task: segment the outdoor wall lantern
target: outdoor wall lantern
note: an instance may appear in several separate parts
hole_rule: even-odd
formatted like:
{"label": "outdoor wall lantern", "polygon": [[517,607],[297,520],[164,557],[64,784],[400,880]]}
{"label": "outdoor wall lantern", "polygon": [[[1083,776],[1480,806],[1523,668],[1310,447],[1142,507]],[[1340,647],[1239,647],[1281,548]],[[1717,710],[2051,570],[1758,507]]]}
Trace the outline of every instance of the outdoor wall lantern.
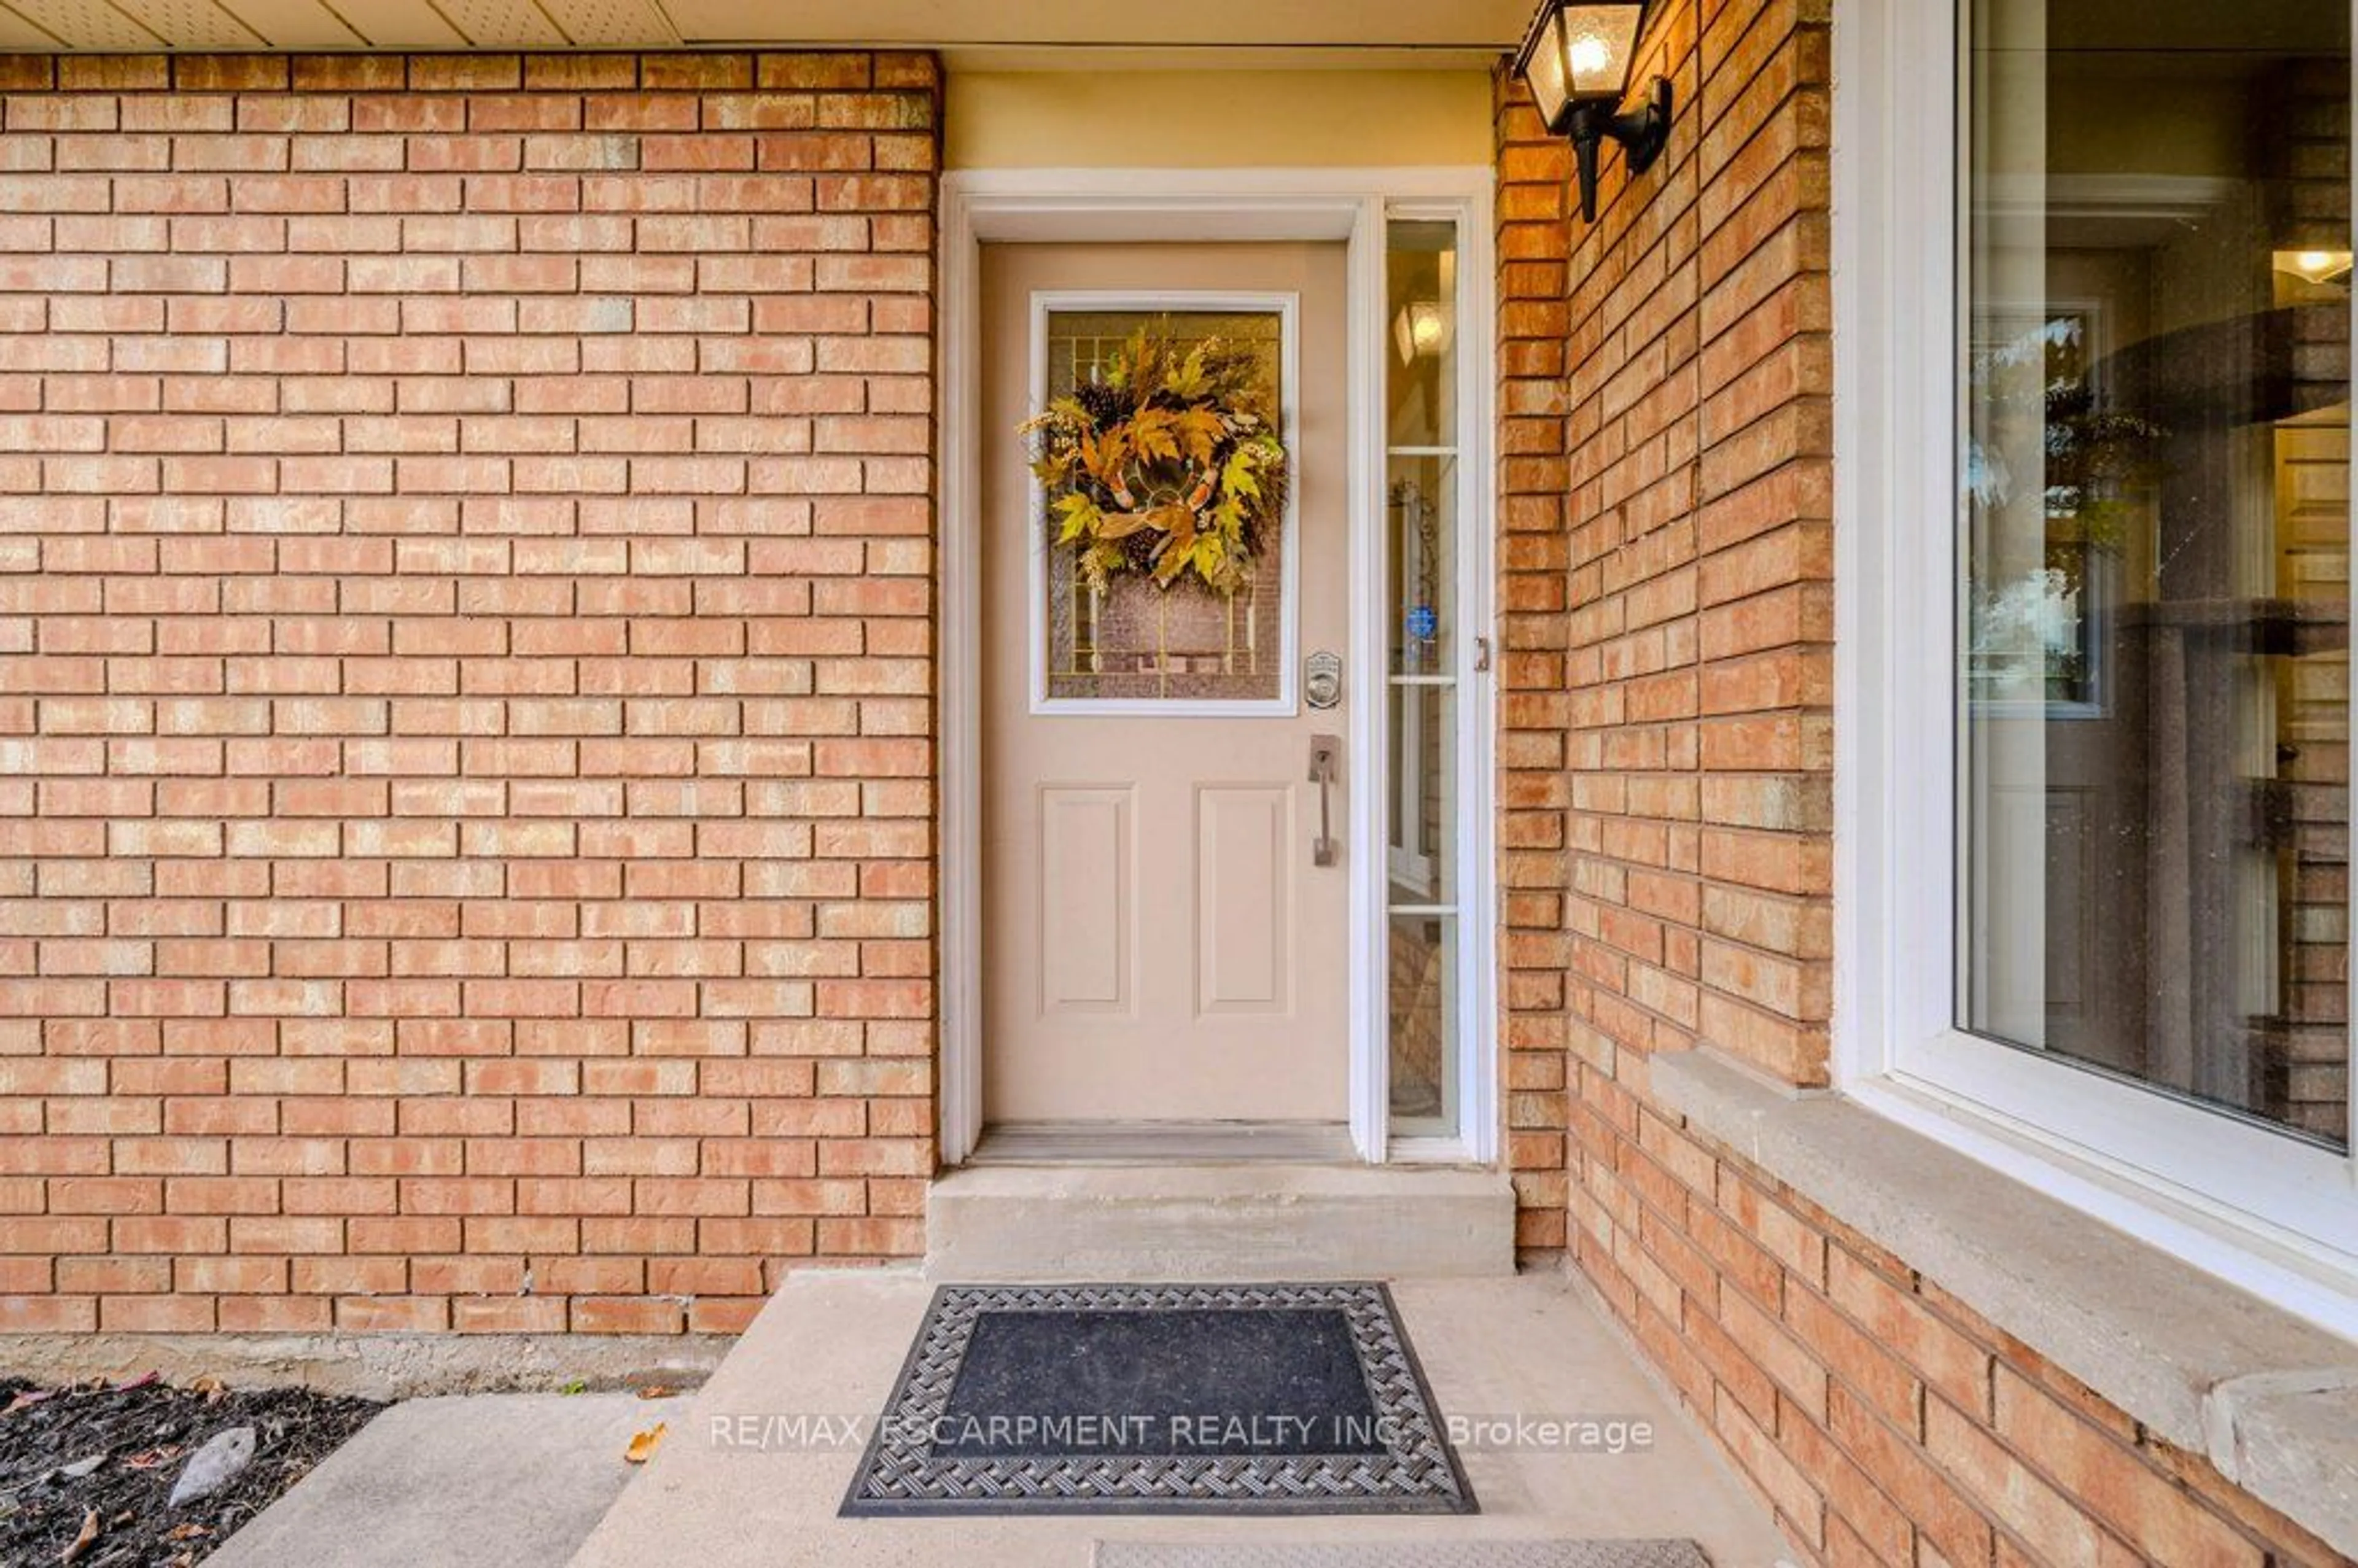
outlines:
{"label": "outdoor wall lantern", "polygon": [[1658,76],[1652,80],[1644,106],[1626,114],[1617,112],[1628,91],[1636,49],[1650,0],[1607,0],[1604,3],[1570,3],[1566,0],[1543,0],[1518,59],[1517,72],[1529,87],[1552,134],[1567,136],[1575,149],[1583,221],[1595,221],[1598,147],[1607,136],[1621,145],[1630,174],[1643,173],[1662,151],[1668,140],[1673,101],[1671,82]]}
{"label": "outdoor wall lantern", "polygon": [[2346,284],[2352,276],[2353,266],[2353,253],[2347,250],[2306,249],[2300,251],[2275,253],[2273,262],[2275,270],[2290,274],[2313,286],[2321,287],[2338,282]]}

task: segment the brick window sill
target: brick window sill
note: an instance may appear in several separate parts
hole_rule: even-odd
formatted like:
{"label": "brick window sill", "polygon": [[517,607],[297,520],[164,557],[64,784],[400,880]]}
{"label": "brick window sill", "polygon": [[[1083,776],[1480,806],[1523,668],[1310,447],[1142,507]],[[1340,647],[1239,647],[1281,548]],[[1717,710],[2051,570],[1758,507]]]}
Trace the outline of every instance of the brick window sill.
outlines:
{"label": "brick window sill", "polygon": [[2172,1446],[2206,1456],[2225,1478],[2340,1550],[2358,1556],[2358,1346],[1838,1094],[1776,1086],[1709,1048],[1655,1055],[1649,1065],[1655,1098],[1688,1123],[1919,1271],[1997,1328],[2085,1384]]}

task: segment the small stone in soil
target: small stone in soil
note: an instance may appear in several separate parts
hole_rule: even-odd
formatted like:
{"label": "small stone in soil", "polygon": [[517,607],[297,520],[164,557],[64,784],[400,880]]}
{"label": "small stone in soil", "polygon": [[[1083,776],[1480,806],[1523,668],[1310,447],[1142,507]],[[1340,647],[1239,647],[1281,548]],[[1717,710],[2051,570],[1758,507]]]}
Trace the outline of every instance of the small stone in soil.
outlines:
{"label": "small stone in soil", "polygon": [[[124,1387],[100,1383],[46,1390],[0,1376],[0,1564],[57,1564],[94,1513],[101,1524],[100,1538],[77,1559],[78,1568],[172,1568],[200,1562],[364,1425],[382,1405],[293,1389],[228,1391],[173,1388],[149,1378]],[[217,1492],[175,1509],[168,1499],[188,1457],[226,1431],[250,1427],[255,1447],[251,1462]],[[83,1475],[67,1474],[92,1456],[104,1460]]]}
{"label": "small stone in soil", "polygon": [[255,1454],[256,1435],[253,1426],[237,1426],[214,1435],[191,1457],[171,1492],[168,1506],[178,1508],[221,1490],[246,1468]]}

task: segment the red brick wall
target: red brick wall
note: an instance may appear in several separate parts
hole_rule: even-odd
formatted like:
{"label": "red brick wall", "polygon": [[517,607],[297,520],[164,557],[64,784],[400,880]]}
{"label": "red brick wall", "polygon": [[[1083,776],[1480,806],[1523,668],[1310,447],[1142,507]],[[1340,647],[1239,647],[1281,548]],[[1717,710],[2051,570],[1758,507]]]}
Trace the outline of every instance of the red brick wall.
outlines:
{"label": "red brick wall", "polygon": [[[1563,1192],[1563,1215],[1525,1214],[1526,1243],[1564,1240],[1571,1259],[1814,1562],[1898,1565],[2124,1562],[2243,1564],[2334,1562],[2333,1553],[1998,1332],[1929,1280],[1684,1125],[1648,1096],[1650,1056],[1706,1042],[1797,1085],[1824,1083],[1831,966],[1831,375],[1828,0],[1674,0],[1649,27],[1648,68],[1673,80],[1680,108],[1665,158],[1634,182],[1609,151],[1598,222],[1564,222],[1569,160],[1515,92],[1500,96],[1507,708],[1502,750],[1509,1054],[1516,1080],[1518,1178],[1528,1204]],[[1552,1160],[1545,1129],[1568,1130]]]}
{"label": "red brick wall", "polygon": [[911,1253],[932,1155],[931,341],[937,72],[927,56],[849,54],[8,60],[0,64],[0,1330],[733,1330],[791,1260]]}
{"label": "red brick wall", "polygon": [[1499,268],[1499,745],[1502,1053],[1508,1076],[1508,1154],[1518,1197],[1518,1244],[1524,1252],[1561,1252],[1565,1246],[1568,994],[1575,977],[1567,908],[1571,894],[1566,815],[1575,795],[1570,748],[1574,696],[1567,684],[1569,536],[1564,524],[1568,478],[1570,185],[1574,164],[1567,143],[1544,135],[1533,113],[1507,100],[1498,121],[1498,254]]}

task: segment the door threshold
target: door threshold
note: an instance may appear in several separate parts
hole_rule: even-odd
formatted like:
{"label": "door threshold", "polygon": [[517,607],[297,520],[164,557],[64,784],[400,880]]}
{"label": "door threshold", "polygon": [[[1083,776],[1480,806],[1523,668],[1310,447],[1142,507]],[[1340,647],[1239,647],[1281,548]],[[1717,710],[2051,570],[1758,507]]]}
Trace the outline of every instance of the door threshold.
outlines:
{"label": "door threshold", "polygon": [[1250,1162],[1357,1163],[1359,1158],[1346,1122],[1170,1121],[1011,1121],[987,1125],[968,1164],[1174,1165]]}

